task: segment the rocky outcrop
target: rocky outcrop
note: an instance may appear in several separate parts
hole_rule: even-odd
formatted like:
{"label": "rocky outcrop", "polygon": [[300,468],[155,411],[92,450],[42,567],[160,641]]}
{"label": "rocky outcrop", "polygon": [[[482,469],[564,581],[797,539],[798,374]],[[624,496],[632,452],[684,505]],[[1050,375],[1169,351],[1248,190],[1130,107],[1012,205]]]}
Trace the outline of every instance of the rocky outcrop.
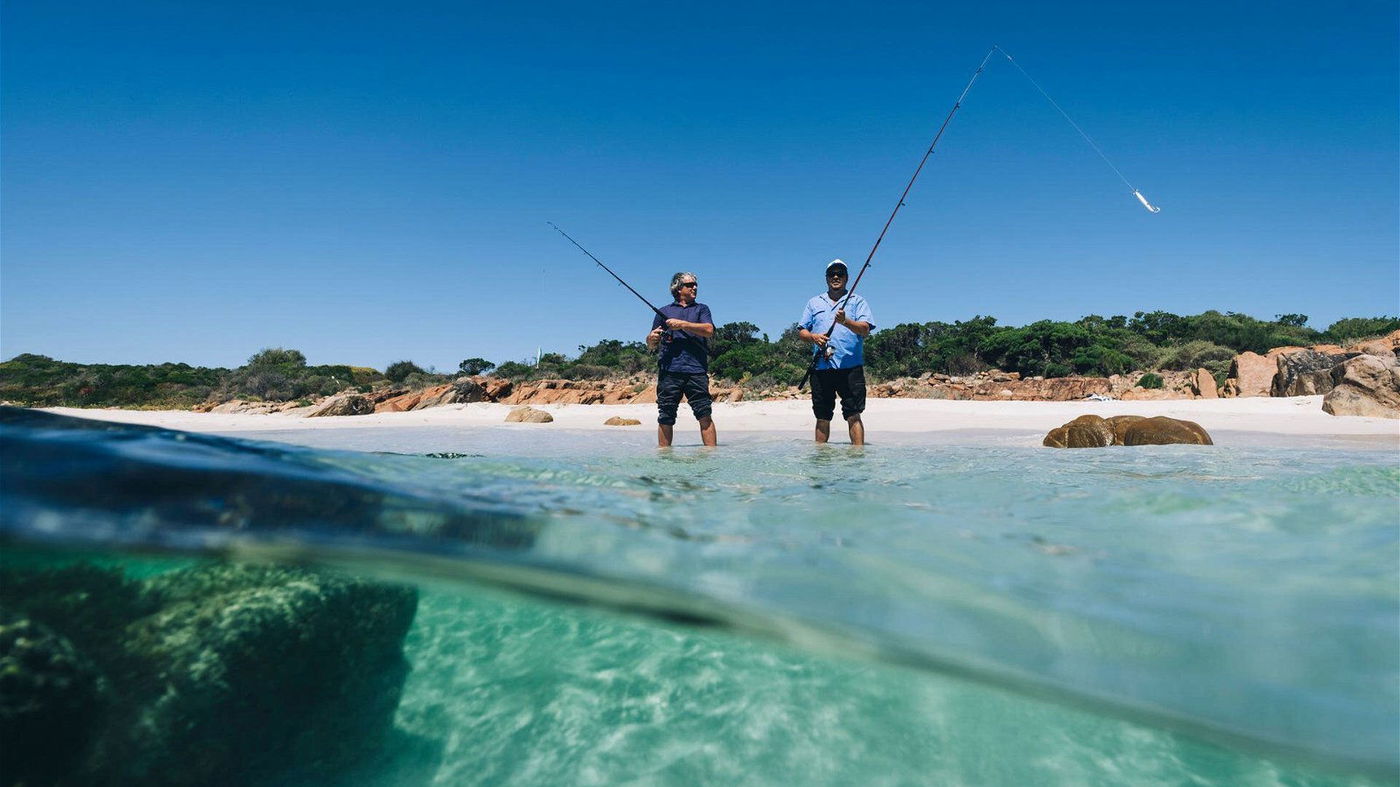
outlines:
{"label": "rocky outcrop", "polygon": [[1326,394],[1334,387],[1331,373],[1334,366],[1355,355],[1343,352],[1328,353],[1313,349],[1301,349],[1290,353],[1280,354],[1276,357],[1276,372],[1271,387],[1270,395],[1278,397]]}
{"label": "rocky outcrop", "polygon": [[1381,357],[1389,356],[1394,357],[1400,354],[1400,329],[1380,338],[1359,342],[1347,348],[1349,352],[1359,353]]}
{"label": "rocky outcrop", "polygon": [[494,377],[474,377],[473,380],[482,386],[486,400],[493,402],[498,402],[510,395],[514,387],[512,381]]}
{"label": "rocky outcrop", "polygon": [[309,417],[317,417],[359,415],[373,414],[376,410],[375,405],[366,396],[359,394],[343,394],[327,399],[306,415]]}
{"label": "rocky outcrop", "polygon": [[629,426],[640,425],[641,421],[637,419],[615,416],[608,419],[604,422],[604,425],[617,426]]}
{"label": "rocky outcrop", "polygon": [[530,423],[551,423],[554,419],[549,413],[527,406],[521,406],[512,409],[506,416],[506,422]]}
{"label": "rocky outcrop", "polygon": [[1072,448],[1175,444],[1212,445],[1212,440],[1203,428],[1194,422],[1160,416],[1150,417],[1131,415],[1114,416],[1107,419],[1094,415],[1083,415],[1064,425],[1050,430],[1041,444],[1048,447]]}
{"label": "rocky outcrop", "polygon": [[221,414],[260,414],[289,413],[294,414],[305,407],[300,401],[277,402],[254,401],[236,399],[217,404],[211,402],[195,407],[194,411]]}
{"label": "rocky outcrop", "polygon": [[490,400],[486,388],[478,379],[462,378],[451,383],[432,387],[417,392],[405,393],[379,402],[375,407],[375,412],[401,412],[458,403],[470,403]]}
{"label": "rocky outcrop", "polygon": [[1359,355],[1343,362],[1332,369],[1333,389],[1325,396],[1322,407],[1324,411],[1334,415],[1345,415],[1387,418],[1400,418],[1400,363],[1394,355]]}
{"label": "rocky outcrop", "polygon": [[[38,571],[7,570],[0,579],[0,605],[7,609],[0,627],[0,663],[5,664],[0,736],[7,782],[132,785],[281,783],[290,774],[326,774],[350,766],[385,743],[408,669],[401,649],[418,601],[413,588],[297,569],[265,566],[217,565],[183,570],[137,582],[112,571],[83,567]],[[55,732],[35,741],[44,728]]]}

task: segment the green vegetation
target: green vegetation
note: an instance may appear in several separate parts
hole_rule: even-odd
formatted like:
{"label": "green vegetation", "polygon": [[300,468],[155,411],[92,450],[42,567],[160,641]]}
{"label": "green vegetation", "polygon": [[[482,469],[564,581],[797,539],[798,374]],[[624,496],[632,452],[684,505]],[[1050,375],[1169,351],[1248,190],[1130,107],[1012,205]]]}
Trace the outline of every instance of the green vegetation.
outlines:
{"label": "green vegetation", "polygon": [[137,408],[189,408],[208,401],[226,401],[235,398],[272,401],[291,401],[330,394],[357,385],[365,385],[384,378],[372,369],[342,365],[309,366],[301,351],[270,347],[251,356],[246,364],[236,369],[193,367],[187,364],[134,365],[82,364],[61,362],[42,355],[22,354],[0,364],[0,400],[31,406],[117,406]]}
{"label": "green vegetation", "polygon": [[385,372],[385,377],[392,382],[397,383],[403,383],[410,375],[419,374],[425,374],[425,370],[419,367],[411,361],[407,360],[393,362],[387,366]]}
{"label": "green vegetation", "polygon": [[459,371],[463,374],[471,376],[480,375],[486,373],[496,365],[482,358],[475,357],[463,360],[459,364]]}
{"label": "green vegetation", "polygon": [[1164,385],[1164,380],[1160,375],[1153,373],[1147,373],[1140,377],[1136,386],[1146,389],[1161,389]]}
{"label": "green vegetation", "polygon": [[[1140,370],[1187,370],[1204,367],[1221,383],[1234,356],[1243,351],[1263,353],[1278,346],[1352,342],[1400,329],[1400,317],[1345,318],[1320,331],[1308,327],[1306,314],[1283,314],[1268,322],[1238,313],[1211,311],[1189,317],[1155,310],[1130,317],[1089,315],[1073,322],[1043,320],[1019,327],[998,325],[995,317],[977,315],[966,321],[905,323],[874,332],[865,343],[868,376],[878,381],[933,372],[961,376],[995,368],[1028,376],[1104,376]],[[363,392],[386,382],[415,389],[446,382],[450,376],[425,370],[407,359],[390,364],[383,375],[367,367],[308,366],[304,355],[296,350],[269,347],[252,356],[245,365],[234,370],[173,365],[88,365],[59,362],[45,356],[24,354],[0,364],[0,400],[35,406],[104,406],[182,408],[235,398],[280,401],[306,400],[353,387]],[[719,325],[710,344],[712,374],[717,380],[759,388],[796,384],[810,359],[810,345],[800,340],[795,323],[773,341],[749,321]],[[483,358],[469,358],[458,364],[460,374],[490,373],[516,382],[552,378],[593,380],[652,373],[656,360],[642,342],[607,339],[581,347],[573,359],[559,353],[543,354],[537,362],[505,361],[496,365]]]}

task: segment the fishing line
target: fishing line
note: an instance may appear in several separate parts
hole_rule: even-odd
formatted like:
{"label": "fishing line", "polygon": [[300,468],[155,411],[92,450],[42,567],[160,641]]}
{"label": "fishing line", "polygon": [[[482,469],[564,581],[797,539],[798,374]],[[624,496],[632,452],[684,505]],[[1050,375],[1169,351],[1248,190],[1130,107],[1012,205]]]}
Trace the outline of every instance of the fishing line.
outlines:
{"label": "fishing line", "polygon": [[1010,54],[998,46],[993,46],[994,50],[1000,52],[1017,69],[1066,120],[1080,135],[1086,142],[1114,172],[1130,190],[1133,196],[1148,210],[1154,214],[1160,212],[1160,208],[1153,205],[1142,195],[1113,163],[1094,141],[1043,88],[1040,84],[1029,75]]}

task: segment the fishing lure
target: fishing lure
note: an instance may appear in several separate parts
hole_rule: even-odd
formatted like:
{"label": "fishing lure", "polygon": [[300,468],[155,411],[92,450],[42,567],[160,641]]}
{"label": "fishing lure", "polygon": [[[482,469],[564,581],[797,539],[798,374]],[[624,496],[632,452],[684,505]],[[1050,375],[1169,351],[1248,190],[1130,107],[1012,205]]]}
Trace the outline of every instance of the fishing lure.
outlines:
{"label": "fishing lure", "polygon": [[1161,209],[1151,204],[1148,200],[1138,189],[1134,187],[1099,147],[1048,93],[1014,60],[1010,54],[998,46],[994,46],[992,50],[999,51],[1019,71],[1024,75],[1041,94],[1069,123],[1118,176],[1130,190],[1131,194],[1151,213],[1159,213]]}

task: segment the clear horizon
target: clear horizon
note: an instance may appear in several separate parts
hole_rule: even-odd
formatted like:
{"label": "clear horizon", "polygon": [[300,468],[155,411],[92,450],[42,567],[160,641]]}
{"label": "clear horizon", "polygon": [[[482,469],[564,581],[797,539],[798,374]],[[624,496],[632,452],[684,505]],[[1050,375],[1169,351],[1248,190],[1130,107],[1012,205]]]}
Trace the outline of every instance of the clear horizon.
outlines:
{"label": "clear horizon", "polygon": [[1234,310],[1262,319],[1302,312],[1318,330],[1339,318],[1400,314],[1400,51],[1395,3],[1358,3],[1336,12],[1291,2],[1259,14],[1248,4],[1109,8],[1012,3],[950,10],[901,3],[859,14],[836,4],[687,11],[623,2],[593,16],[565,4],[479,9],[432,3],[273,6],[152,2],[55,6],[24,0],[4,9],[0,239],[0,355],[34,352],[66,361],[237,366],[263,347],[298,348],[312,364],[384,365],[406,359],[447,372],[468,357],[513,361],[610,339],[641,339],[651,322],[648,309],[546,224],[552,220],[659,306],[673,271],[695,271],[717,323],[748,321],[774,337],[796,319],[834,256],[858,269],[938,125],[989,46],[1001,45],[1054,97],[1161,213],[1151,215],[1011,64],[994,56],[942,139],[860,285],[880,326],[991,315],[1005,325],[1162,309],[1179,314]]}

